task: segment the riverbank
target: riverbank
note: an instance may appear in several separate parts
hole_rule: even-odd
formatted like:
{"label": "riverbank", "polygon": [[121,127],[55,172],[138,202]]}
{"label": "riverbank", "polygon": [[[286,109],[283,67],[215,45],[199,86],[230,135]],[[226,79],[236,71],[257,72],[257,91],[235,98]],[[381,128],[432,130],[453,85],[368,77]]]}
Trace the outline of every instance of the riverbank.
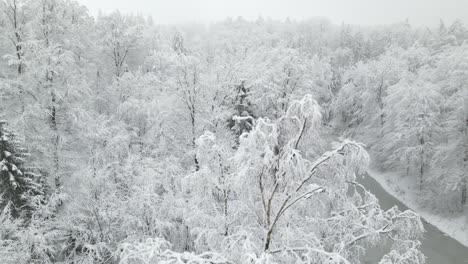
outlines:
{"label": "riverbank", "polygon": [[406,177],[402,177],[399,175],[392,173],[384,173],[374,169],[369,169],[368,174],[378,182],[383,188],[387,192],[403,203],[409,208],[418,213],[423,219],[436,227],[449,236],[458,241],[466,247],[468,247],[468,221],[467,216],[450,217],[450,219],[440,215],[436,215],[426,211],[418,205],[417,200],[417,191],[416,193],[417,186]]}

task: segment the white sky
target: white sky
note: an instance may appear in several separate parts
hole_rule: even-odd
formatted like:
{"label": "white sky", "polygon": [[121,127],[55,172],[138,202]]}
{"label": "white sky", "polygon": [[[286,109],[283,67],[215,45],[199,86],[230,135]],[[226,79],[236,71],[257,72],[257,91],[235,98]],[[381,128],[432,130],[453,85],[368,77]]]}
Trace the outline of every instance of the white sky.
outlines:
{"label": "white sky", "polygon": [[330,18],[332,22],[340,24],[341,22],[366,25],[395,23],[409,18],[411,24],[433,26],[438,24],[440,17],[448,24],[459,18],[468,26],[468,0],[77,0],[82,4],[86,5],[93,15],[97,14],[99,9],[106,13],[119,9],[122,13],[141,13],[145,15],[152,14],[155,23],[192,22],[208,22],[221,20],[230,17],[235,18],[239,16],[249,19],[254,19],[260,16],[265,18],[284,19],[289,16],[294,19],[305,19],[318,16]]}

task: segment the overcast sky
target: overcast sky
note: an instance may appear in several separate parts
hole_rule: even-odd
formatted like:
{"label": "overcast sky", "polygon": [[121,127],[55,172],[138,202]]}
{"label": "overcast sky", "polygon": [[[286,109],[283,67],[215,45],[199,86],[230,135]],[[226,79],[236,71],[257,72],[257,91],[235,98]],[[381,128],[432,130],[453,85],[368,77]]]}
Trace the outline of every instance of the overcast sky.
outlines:
{"label": "overcast sky", "polygon": [[346,23],[367,25],[374,24],[385,24],[397,22],[409,18],[411,24],[433,26],[437,24],[441,18],[448,24],[459,18],[468,26],[468,0],[320,0],[195,0],[77,0],[86,5],[93,15],[97,14],[99,10],[106,13],[119,9],[124,13],[141,13],[145,15],[152,14],[155,23],[190,22],[208,22],[221,20],[227,17],[236,17],[241,16],[248,19],[254,19],[260,16],[265,18],[284,19],[288,16],[297,20],[313,17],[327,17],[336,23]]}

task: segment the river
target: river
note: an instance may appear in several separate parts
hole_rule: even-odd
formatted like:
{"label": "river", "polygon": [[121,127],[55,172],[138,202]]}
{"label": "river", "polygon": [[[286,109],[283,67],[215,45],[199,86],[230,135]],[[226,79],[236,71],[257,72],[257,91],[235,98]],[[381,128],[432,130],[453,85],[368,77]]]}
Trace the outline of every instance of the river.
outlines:
{"label": "river", "polygon": [[[434,226],[422,219],[426,231],[422,240],[421,241],[421,250],[426,257],[426,264],[463,264],[468,263],[468,248],[444,233]],[[396,205],[399,209],[403,211],[409,208],[384,190],[380,184],[370,176],[363,177],[357,180],[378,198],[382,209],[386,210]],[[388,253],[388,246],[386,247],[369,249],[367,253],[363,258],[363,263],[370,264],[376,264],[387,251]]]}

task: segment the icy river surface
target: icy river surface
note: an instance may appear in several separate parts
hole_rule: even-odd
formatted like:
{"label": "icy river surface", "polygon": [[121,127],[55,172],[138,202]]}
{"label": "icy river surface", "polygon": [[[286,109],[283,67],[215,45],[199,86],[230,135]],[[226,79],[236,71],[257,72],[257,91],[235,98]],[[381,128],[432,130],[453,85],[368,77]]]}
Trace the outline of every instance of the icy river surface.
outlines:
{"label": "icy river surface", "polygon": [[[422,240],[421,250],[426,257],[426,264],[463,264],[468,263],[468,248],[439,230],[439,229],[422,219],[426,231]],[[402,211],[409,209],[405,205],[384,190],[379,183],[370,176],[366,176],[365,178],[359,178],[358,181],[377,197],[382,208],[386,210],[396,205]],[[370,264],[376,264],[385,253],[389,250],[387,246],[383,248],[377,248],[369,249],[366,255],[363,259],[363,263]]]}

